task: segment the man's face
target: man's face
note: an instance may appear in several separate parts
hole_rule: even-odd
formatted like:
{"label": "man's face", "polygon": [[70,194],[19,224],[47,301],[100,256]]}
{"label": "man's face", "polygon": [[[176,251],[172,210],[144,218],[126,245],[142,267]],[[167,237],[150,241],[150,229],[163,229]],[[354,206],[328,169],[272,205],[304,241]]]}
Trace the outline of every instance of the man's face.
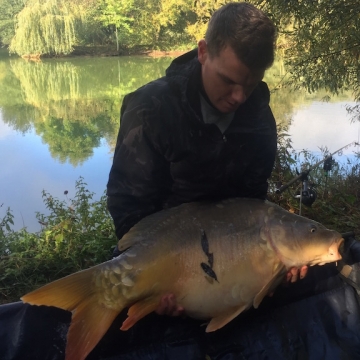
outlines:
{"label": "man's face", "polygon": [[247,99],[258,84],[264,77],[265,70],[252,71],[238,59],[231,47],[227,46],[218,54],[220,55],[210,58],[205,40],[200,40],[198,44],[198,58],[202,66],[202,80],[205,91],[213,106],[223,113],[230,113],[235,111]]}

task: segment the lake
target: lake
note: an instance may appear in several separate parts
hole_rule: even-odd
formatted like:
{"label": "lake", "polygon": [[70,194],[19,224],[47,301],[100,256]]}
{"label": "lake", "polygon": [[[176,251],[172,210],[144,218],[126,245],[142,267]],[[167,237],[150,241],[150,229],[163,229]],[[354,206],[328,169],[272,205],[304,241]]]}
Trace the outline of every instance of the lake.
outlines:
{"label": "lake", "polygon": [[[31,232],[39,231],[40,227],[35,216],[36,212],[47,214],[42,199],[43,190],[60,199],[68,201],[74,196],[76,181],[82,176],[90,191],[95,193],[94,200],[104,194],[119,126],[119,112],[124,95],[145,83],[163,75],[172,59],[168,57],[156,58],[136,56],[122,57],[49,59],[38,62],[30,62],[2,53],[0,57],[0,158],[2,166],[0,173],[0,220],[9,206],[15,217],[14,231],[24,227]],[[328,95],[323,90],[312,94],[278,86],[284,73],[284,66],[278,61],[268,70],[265,78],[272,92],[271,105],[278,124],[289,125],[288,132],[291,136],[293,147],[298,150],[305,149],[318,153],[320,147],[327,147],[331,153],[354,141],[359,141],[359,123],[351,123],[345,106],[353,104],[350,92],[332,98],[326,102],[322,100]],[[353,146],[343,151],[343,156],[351,156],[357,148]]]}

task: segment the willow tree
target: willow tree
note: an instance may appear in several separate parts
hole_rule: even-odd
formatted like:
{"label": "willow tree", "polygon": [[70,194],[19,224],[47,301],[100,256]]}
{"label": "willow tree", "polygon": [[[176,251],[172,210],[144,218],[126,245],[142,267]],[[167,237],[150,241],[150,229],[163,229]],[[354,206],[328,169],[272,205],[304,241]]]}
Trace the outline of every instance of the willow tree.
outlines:
{"label": "willow tree", "polygon": [[76,41],[76,24],[80,21],[83,11],[82,5],[75,2],[60,0],[29,0],[24,8],[17,16],[17,23],[14,37],[11,42],[10,47],[10,52],[23,56],[40,56],[44,54],[68,54],[72,51]]}

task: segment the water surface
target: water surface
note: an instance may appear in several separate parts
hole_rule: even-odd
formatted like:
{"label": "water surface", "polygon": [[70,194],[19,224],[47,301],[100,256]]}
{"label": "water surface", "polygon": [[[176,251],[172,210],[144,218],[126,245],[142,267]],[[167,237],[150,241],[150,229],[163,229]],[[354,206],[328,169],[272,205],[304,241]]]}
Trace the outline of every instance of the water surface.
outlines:
{"label": "water surface", "polygon": [[[35,63],[2,55],[0,59],[0,158],[2,166],[0,173],[0,219],[4,215],[6,207],[10,207],[15,217],[15,230],[25,227],[30,231],[39,231],[40,227],[35,216],[36,211],[47,213],[41,195],[43,190],[60,199],[68,201],[74,196],[76,180],[82,176],[97,199],[104,193],[119,125],[119,112],[124,95],[151,80],[162,76],[172,58],[129,57],[50,59]],[[327,93],[319,92],[313,94],[281,88],[272,94],[271,105],[278,123],[288,125],[294,148],[318,151],[320,147],[327,147],[331,152],[359,138],[359,123],[351,124],[344,105],[352,104],[350,94],[344,94],[327,102],[321,101]],[[268,72],[266,76],[270,89],[276,88],[284,72],[283,67],[279,61]],[[351,154],[356,148],[350,147],[345,153]]]}

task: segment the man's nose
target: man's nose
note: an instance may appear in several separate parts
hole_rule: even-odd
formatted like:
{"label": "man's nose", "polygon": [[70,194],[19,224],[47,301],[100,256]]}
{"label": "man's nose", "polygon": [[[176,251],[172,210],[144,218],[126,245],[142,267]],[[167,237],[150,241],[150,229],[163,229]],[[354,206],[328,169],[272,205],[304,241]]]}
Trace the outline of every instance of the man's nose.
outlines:
{"label": "man's nose", "polygon": [[231,97],[232,97],[233,101],[239,104],[241,104],[245,102],[247,98],[245,91],[243,86],[239,85],[235,85],[233,89]]}

